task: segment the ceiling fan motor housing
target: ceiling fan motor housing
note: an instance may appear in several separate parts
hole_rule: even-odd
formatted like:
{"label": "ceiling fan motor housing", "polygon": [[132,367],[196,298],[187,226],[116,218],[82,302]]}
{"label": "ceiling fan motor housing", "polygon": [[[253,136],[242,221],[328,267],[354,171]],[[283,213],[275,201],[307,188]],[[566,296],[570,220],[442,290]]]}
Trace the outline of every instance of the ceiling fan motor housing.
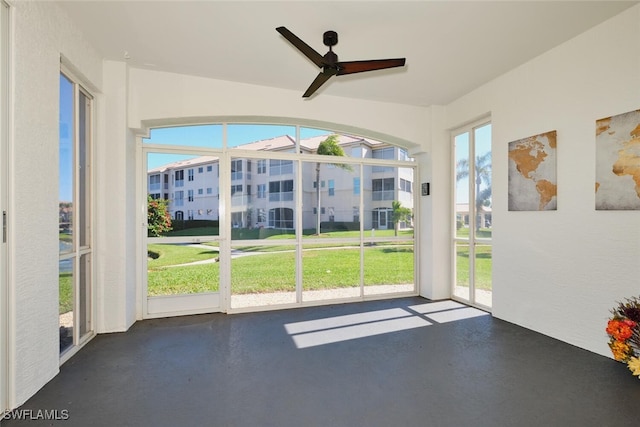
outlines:
{"label": "ceiling fan motor housing", "polygon": [[331,47],[336,45],[338,42],[338,36],[337,32],[330,30],[326,31],[323,35],[323,41],[324,45]]}

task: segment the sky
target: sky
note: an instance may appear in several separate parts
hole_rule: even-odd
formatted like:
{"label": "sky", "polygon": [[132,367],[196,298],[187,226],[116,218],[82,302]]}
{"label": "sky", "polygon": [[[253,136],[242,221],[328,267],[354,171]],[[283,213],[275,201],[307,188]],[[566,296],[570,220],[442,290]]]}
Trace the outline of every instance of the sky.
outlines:
{"label": "sky", "polygon": [[[182,145],[192,147],[222,148],[223,126],[219,125],[199,125],[152,129],[149,138],[143,139],[143,143],[174,145]],[[227,125],[227,147],[234,147],[239,145],[280,136],[288,135],[295,139],[295,126],[237,124],[235,125]],[[152,169],[165,164],[194,157],[193,155],[172,155],[168,154],[160,155],[155,154],[148,157],[147,169]],[[300,127],[300,133],[301,139],[332,133],[330,131]]]}
{"label": "sky", "polygon": [[59,169],[60,173],[59,182],[59,201],[72,201],[73,167],[73,142],[72,138],[73,130],[73,84],[61,74],[60,77],[60,101],[59,134]]}
{"label": "sky", "polygon": [[[475,156],[477,157],[491,151],[491,124],[476,128],[474,128]],[[465,132],[455,136],[455,156],[456,164],[463,159],[469,159],[469,150],[470,132]],[[465,204],[469,203],[469,182],[468,178],[464,178],[456,183],[456,204]]]}

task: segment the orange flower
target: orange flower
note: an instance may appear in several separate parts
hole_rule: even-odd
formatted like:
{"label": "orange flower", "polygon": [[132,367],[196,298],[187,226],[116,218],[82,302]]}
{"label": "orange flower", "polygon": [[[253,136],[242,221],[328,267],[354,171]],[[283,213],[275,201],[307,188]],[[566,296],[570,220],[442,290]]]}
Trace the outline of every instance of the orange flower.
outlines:
{"label": "orange flower", "polygon": [[625,341],[630,338],[633,334],[633,329],[636,325],[636,323],[632,321],[628,320],[620,321],[622,320],[611,319],[607,325],[606,332],[615,339],[619,341]]}

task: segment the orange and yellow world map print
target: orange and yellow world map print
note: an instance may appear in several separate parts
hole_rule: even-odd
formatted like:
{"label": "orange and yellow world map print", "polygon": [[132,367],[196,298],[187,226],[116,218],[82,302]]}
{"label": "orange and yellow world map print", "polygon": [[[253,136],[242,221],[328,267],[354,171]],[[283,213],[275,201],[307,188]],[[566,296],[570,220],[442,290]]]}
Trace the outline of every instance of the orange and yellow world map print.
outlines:
{"label": "orange and yellow world map print", "polygon": [[595,186],[597,210],[640,210],[640,109],[615,116],[601,119],[596,121],[596,181]]}
{"label": "orange and yellow world map print", "polygon": [[532,211],[557,210],[556,135],[556,130],[515,141],[509,143],[508,205],[510,211]]}

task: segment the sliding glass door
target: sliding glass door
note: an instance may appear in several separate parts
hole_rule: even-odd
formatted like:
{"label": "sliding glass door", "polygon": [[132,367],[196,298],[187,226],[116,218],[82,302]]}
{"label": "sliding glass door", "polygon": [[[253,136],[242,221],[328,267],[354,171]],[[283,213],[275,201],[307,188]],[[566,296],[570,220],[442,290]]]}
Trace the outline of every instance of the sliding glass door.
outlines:
{"label": "sliding glass door", "polygon": [[492,303],[492,196],[491,173],[492,169],[491,146],[491,124],[486,121],[459,130],[453,133],[455,184],[454,229],[453,234],[454,270],[453,297],[478,306],[491,307]]}

